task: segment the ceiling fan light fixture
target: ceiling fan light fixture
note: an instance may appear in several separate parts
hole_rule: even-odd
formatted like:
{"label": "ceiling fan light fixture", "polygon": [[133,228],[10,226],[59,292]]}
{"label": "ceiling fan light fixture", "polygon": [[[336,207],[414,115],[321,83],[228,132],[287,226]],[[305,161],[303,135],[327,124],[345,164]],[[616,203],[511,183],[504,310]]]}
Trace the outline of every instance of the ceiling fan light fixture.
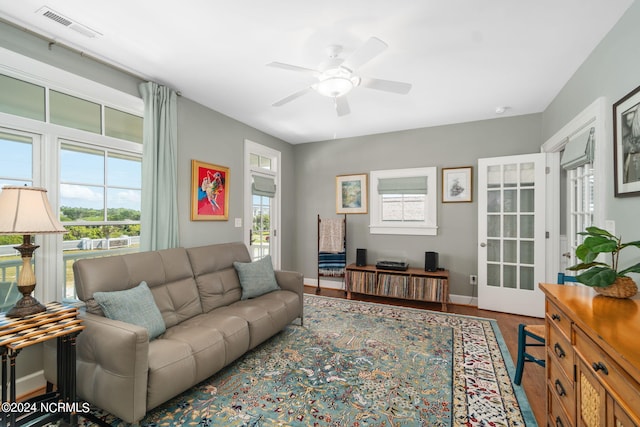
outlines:
{"label": "ceiling fan light fixture", "polygon": [[349,92],[360,83],[360,78],[351,75],[348,71],[341,68],[333,68],[323,72],[319,78],[319,82],[312,86],[321,95],[334,98],[346,95]]}
{"label": "ceiling fan light fixture", "polygon": [[352,90],[354,86],[350,79],[345,78],[341,77],[331,77],[317,83],[314,88],[321,95],[334,98],[342,96],[346,94]]}

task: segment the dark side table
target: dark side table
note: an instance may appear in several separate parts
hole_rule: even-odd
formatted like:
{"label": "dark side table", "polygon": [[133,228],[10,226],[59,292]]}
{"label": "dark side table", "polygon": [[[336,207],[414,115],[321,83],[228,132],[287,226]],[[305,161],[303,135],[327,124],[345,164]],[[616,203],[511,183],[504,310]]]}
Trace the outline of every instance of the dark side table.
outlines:
{"label": "dark side table", "polygon": [[[9,318],[0,313],[0,350],[2,362],[1,370],[2,380],[2,407],[0,411],[0,426],[41,426],[61,418],[72,425],[77,424],[77,412],[82,411],[83,407],[76,399],[76,370],[75,343],[77,335],[85,328],[78,316],[78,308],[55,302],[46,304],[46,311],[21,318]],[[16,359],[23,348],[57,338],[57,390],[20,402],[16,402]]]}

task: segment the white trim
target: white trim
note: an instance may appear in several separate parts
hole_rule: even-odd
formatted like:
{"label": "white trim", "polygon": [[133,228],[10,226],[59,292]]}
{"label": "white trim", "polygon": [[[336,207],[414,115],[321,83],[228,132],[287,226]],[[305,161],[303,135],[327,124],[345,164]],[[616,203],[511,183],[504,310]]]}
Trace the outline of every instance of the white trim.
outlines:
{"label": "white trim", "polygon": [[44,370],[40,370],[16,379],[16,396],[21,396],[39,389],[46,385],[46,380],[44,376]]}
{"label": "white trim", "polygon": [[[59,181],[60,169],[59,160],[60,140],[97,146],[104,150],[137,155],[141,155],[143,149],[142,144],[118,139],[104,135],[104,120],[100,134],[80,130],[49,123],[49,108],[48,101],[49,91],[45,89],[46,121],[41,121],[4,113],[0,113],[0,127],[6,128],[8,132],[22,132],[37,135],[39,143],[34,138],[33,165],[33,183],[37,186],[45,187],[50,191],[48,195],[54,211],[59,211]],[[144,116],[144,104],[141,97],[132,95],[0,47],[1,64],[0,73],[15,78],[106,106],[139,116]],[[36,244],[43,246],[36,252],[35,275],[42,279],[33,294],[39,301],[62,300],[65,290],[65,269],[62,260],[62,236],[36,236]]]}
{"label": "white trim", "polygon": [[0,64],[0,73],[22,80],[101,104],[116,108],[135,115],[142,116],[144,112],[144,103],[141,97],[137,97],[66,71],[25,56],[0,46],[0,56],[3,60]]}
{"label": "white trim", "polygon": [[594,225],[603,226],[605,213],[605,199],[606,189],[610,182],[606,172],[606,164],[610,164],[612,158],[609,154],[607,149],[610,145],[610,135],[607,119],[607,101],[605,97],[599,97],[544,143],[541,147],[541,152],[548,153],[547,160],[552,160],[547,178],[547,202],[546,227],[549,237],[546,242],[547,257],[546,272],[546,282],[555,283],[561,265],[560,238],[560,170],[559,161],[560,153],[570,138],[592,123],[595,128],[595,147],[594,156],[595,192],[594,198],[596,203],[594,215]]}
{"label": "white trim", "polygon": [[430,227],[431,226],[420,227],[415,227],[400,225],[401,224],[393,226],[386,226],[370,225],[370,233],[373,234],[401,235],[437,235],[438,226]]}
{"label": "white trim", "polygon": [[560,234],[560,159],[560,151],[554,152],[546,153],[547,170],[549,171],[546,175],[546,200],[545,229],[549,236],[545,242],[545,281],[548,283],[556,283],[557,275],[559,271],[560,254],[558,245],[552,245],[551,241],[555,240]]}
{"label": "white trim", "polygon": [[[437,235],[437,167],[423,167],[421,168],[412,168],[371,171],[369,175],[369,184],[370,222],[369,228],[371,234],[417,235]],[[426,205],[427,217],[422,223],[413,223],[393,224],[389,221],[383,221],[380,217],[381,212],[380,199],[377,189],[378,180],[382,178],[392,178],[413,177],[416,176],[427,176],[427,186]]]}
{"label": "white trim", "polygon": [[[320,279],[320,286],[321,288],[341,290],[345,290],[345,285],[343,280],[336,280]],[[318,279],[312,278],[304,278],[302,282],[306,285],[316,287],[318,286]],[[337,276],[336,279],[340,279]]]}

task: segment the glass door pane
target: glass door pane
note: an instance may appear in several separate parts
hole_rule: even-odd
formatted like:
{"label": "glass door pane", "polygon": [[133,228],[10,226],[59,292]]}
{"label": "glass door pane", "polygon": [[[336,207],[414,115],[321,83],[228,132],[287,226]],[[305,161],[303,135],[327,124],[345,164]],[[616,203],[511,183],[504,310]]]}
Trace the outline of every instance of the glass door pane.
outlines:
{"label": "glass door pane", "polygon": [[253,195],[253,205],[252,209],[253,213],[253,219],[251,231],[251,240],[250,244],[252,260],[259,260],[270,254],[270,209],[271,199],[264,196]]}

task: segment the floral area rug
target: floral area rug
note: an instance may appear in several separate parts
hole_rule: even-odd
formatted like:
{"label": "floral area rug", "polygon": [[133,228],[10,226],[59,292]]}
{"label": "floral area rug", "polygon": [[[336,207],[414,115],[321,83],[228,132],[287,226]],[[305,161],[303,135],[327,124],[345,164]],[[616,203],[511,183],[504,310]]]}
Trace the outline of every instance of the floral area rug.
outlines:
{"label": "floral area rug", "polygon": [[[148,413],[140,426],[355,426],[536,426],[535,420],[521,388],[512,385],[509,374],[513,372],[513,366],[496,323],[492,320],[377,304],[306,295],[304,326],[292,325],[209,379]],[[115,426],[124,425],[121,421],[107,414],[96,412],[98,417]],[[81,418],[81,425],[93,425]]]}

